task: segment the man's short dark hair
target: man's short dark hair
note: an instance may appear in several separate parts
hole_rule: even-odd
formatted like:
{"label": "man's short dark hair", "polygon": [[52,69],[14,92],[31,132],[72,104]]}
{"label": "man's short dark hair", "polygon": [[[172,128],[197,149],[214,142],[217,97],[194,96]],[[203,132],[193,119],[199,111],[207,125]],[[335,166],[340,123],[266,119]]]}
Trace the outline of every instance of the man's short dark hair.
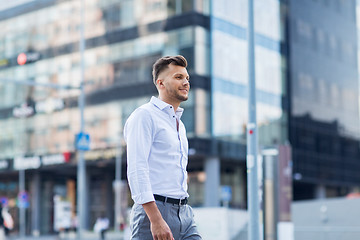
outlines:
{"label": "man's short dark hair", "polygon": [[153,72],[152,70],[153,80],[153,81],[156,86],[156,80],[157,80],[160,73],[166,69],[167,69],[169,64],[173,64],[178,66],[187,67],[187,61],[184,56],[178,55],[176,56],[168,56],[162,57],[155,62],[153,66]]}

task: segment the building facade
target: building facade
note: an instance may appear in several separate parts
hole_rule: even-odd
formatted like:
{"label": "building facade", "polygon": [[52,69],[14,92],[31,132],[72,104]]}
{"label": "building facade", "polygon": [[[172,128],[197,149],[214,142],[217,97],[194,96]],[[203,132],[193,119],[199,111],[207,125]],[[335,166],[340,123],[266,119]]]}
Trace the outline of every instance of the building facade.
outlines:
{"label": "building facade", "polygon": [[[101,0],[85,0],[85,90],[86,94],[85,129],[91,136],[91,149],[85,153],[87,173],[87,227],[91,229],[97,217],[105,213],[112,221],[114,213],[114,196],[112,184],[115,178],[115,161],[119,151],[125,147],[121,138],[122,128],[127,118],[135,108],[147,102],[157,91],[152,82],[151,69],[155,60],[161,56],[181,54],[188,59],[191,88],[189,99],[181,106],[185,109],[182,119],[186,127],[189,140],[189,202],[193,207],[225,205],[220,189],[231,189],[231,198],[228,203],[231,207],[246,208],[246,165],[247,83],[247,0]],[[19,171],[25,171],[26,183],[25,187],[29,195],[29,206],[27,210],[27,234],[45,234],[54,232],[54,197],[70,201],[74,216],[76,212],[76,171],[78,155],[74,146],[75,136],[80,130],[80,117],[78,103],[80,76],[79,32],[81,1],[56,0],[23,1],[5,4],[0,10],[0,26],[3,30],[0,34],[0,182],[0,197],[7,201],[12,214],[18,219],[17,196],[19,189]],[[298,44],[291,33],[293,18],[297,20],[295,9],[302,8],[292,1],[258,0],[255,4],[255,49],[257,92],[257,109],[259,149],[296,142],[297,138],[295,119],[300,119],[307,112],[296,102],[294,86],[296,77],[293,72],[304,65],[296,63],[298,53],[292,44]],[[295,172],[301,175],[296,187],[307,181],[307,176],[300,166],[300,162],[310,162],[297,155],[304,152],[296,143],[293,158]],[[75,89],[55,89],[14,84],[14,80],[69,85]],[[343,111],[348,123],[358,109],[357,105]],[[356,66],[352,66],[347,78],[352,85],[357,78]],[[122,150],[122,179],[126,179],[126,154]],[[357,128],[349,127],[349,133],[356,133]],[[309,122],[316,124],[317,118],[308,118]],[[335,123],[328,128],[338,128]],[[129,205],[133,204],[128,196]],[[320,183],[314,180],[314,186]]]}
{"label": "building facade", "polygon": [[324,1],[309,0],[305,1],[289,1],[289,55],[288,59],[290,72],[289,77],[291,101],[290,133],[289,137],[293,151],[294,195],[295,199],[304,199],[343,196],[359,187],[360,178],[356,173],[360,168],[359,129],[359,90],[357,22],[356,9],[356,1]]}

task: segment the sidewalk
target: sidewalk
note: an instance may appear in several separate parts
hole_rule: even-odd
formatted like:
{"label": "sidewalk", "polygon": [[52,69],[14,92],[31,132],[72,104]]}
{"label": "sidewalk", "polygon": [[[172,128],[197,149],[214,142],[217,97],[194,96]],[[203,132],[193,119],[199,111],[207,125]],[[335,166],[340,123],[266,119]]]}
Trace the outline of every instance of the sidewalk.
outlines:
{"label": "sidewalk", "polygon": [[[71,232],[66,234],[52,235],[45,235],[34,237],[36,236],[27,236],[23,238],[22,238],[18,236],[10,236],[6,239],[9,240],[79,240],[81,239],[77,239],[76,234],[77,233]],[[123,240],[123,232],[118,233],[110,231],[106,233],[105,238],[107,240]],[[92,232],[88,231],[90,232],[84,232],[83,237],[81,240],[99,240],[100,238],[98,233]]]}

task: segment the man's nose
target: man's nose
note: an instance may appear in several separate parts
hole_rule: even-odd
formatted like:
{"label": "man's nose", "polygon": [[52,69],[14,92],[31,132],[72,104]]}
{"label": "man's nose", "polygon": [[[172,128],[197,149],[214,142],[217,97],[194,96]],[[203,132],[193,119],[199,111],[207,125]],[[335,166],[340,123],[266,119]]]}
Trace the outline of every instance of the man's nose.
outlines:
{"label": "man's nose", "polygon": [[189,80],[185,79],[184,80],[186,81],[183,81],[183,85],[185,86],[190,85],[190,84]]}

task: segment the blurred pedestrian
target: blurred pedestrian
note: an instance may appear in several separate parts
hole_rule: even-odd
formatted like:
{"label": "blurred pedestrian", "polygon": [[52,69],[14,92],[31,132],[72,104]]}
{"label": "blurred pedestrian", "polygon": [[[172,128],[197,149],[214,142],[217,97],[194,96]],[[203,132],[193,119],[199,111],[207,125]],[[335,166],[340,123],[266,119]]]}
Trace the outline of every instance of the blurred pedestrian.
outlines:
{"label": "blurred pedestrian", "polygon": [[187,203],[187,173],[186,169],[188,161],[188,142],[184,124],[180,119],[183,112],[180,103],[187,100],[190,88],[189,77],[187,70],[187,61],[182,55],[163,57],[158,59],[153,66],[153,81],[159,93],[159,97],[152,97],[149,103],[143,105],[135,110],[126,122],[124,129],[124,136],[127,143],[127,149],[128,179],[132,196],[135,203],[132,209],[130,220],[131,240],[146,240],[155,239],[166,240],[181,239],[196,240],[201,239],[194,221],[192,209]]}
{"label": "blurred pedestrian", "polygon": [[3,210],[2,212],[3,209],[0,203],[0,240],[5,240],[6,238],[5,234],[5,230],[4,219],[2,214]]}
{"label": "blurred pedestrian", "polygon": [[1,211],[1,215],[3,219],[3,223],[5,232],[5,236],[7,236],[8,235],[10,230],[12,230],[14,226],[14,222],[12,217],[8,211],[8,209],[7,207],[3,207]]}
{"label": "blurred pedestrian", "polygon": [[78,224],[78,220],[77,213],[75,212],[72,213],[71,224],[71,230],[74,232],[78,231],[77,230]]}
{"label": "blurred pedestrian", "polygon": [[94,226],[94,231],[98,233],[100,233],[100,239],[103,240],[105,239],[105,234],[109,227],[109,219],[102,215],[101,217],[97,218],[97,219]]}

